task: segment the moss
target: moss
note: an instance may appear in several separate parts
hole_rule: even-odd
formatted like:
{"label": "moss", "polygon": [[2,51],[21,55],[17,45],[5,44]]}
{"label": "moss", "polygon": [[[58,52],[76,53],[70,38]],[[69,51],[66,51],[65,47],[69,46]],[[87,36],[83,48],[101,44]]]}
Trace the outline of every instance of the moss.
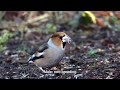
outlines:
{"label": "moss", "polygon": [[0,36],[0,51],[4,50],[4,46],[5,44],[9,39],[11,35],[11,33],[9,31],[5,30],[3,31],[2,32]]}

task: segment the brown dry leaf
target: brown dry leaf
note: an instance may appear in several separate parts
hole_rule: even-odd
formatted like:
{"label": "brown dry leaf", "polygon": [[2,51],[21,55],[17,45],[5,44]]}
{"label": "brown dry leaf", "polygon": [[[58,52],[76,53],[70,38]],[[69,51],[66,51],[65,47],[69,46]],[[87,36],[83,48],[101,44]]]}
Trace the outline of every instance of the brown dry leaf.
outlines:
{"label": "brown dry leaf", "polygon": [[6,20],[14,20],[14,16],[18,16],[18,11],[6,11],[5,15],[4,16]]}
{"label": "brown dry leaf", "polygon": [[103,27],[104,25],[104,23],[102,19],[98,18],[96,18],[96,22],[99,26]]}
{"label": "brown dry leaf", "polygon": [[6,12],[4,16],[6,20],[12,20],[12,21],[16,18],[20,18],[22,20],[26,19],[28,16],[29,15],[29,11],[6,11]]}
{"label": "brown dry leaf", "polygon": [[112,13],[112,11],[94,11],[93,13],[96,15],[101,16],[105,16],[113,14]]}
{"label": "brown dry leaf", "polygon": [[115,14],[118,19],[120,19],[120,11],[116,11]]}

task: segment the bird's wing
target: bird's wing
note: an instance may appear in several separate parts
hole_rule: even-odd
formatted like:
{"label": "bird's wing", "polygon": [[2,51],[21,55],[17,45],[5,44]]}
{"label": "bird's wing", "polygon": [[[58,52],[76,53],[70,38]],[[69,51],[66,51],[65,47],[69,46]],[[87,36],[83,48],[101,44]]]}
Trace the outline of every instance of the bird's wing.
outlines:
{"label": "bird's wing", "polygon": [[38,53],[40,52],[38,52],[34,54],[28,59],[28,63],[29,61],[33,61],[37,59],[44,58],[44,52]]}
{"label": "bird's wing", "polygon": [[44,44],[40,47],[39,47],[38,51],[39,53],[44,51],[44,50],[48,49],[48,45],[46,44]]}
{"label": "bird's wing", "polygon": [[48,49],[48,45],[47,44],[43,44],[38,50],[35,54],[34,54],[28,59],[28,63],[29,61],[33,61],[37,59],[44,58],[45,54],[44,55],[44,50]]}

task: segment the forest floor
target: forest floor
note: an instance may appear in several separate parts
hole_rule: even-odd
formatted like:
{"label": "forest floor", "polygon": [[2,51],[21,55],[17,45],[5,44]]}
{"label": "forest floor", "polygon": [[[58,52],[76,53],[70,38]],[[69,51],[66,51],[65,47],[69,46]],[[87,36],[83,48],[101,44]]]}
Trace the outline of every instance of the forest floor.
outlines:
{"label": "forest floor", "polygon": [[54,71],[51,71],[50,68],[45,68],[43,69],[47,71],[46,73],[42,73],[40,69],[33,64],[30,64],[26,63],[28,59],[42,44],[47,42],[48,38],[53,34],[51,33],[47,33],[35,31],[28,32],[24,34],[20,32],[21,33],[18,32],[13,36],[5,43],[4,50],[0,52],[0,79],[116,79],[120,78],[120,30],[113,30],[105,27],[103,28],[99,28],[92,31],[88,30],[69,30],[71,29],[63,31],[66,32],[72,39],[73,43],[71,43],[68,47],[67,51],[61,62],[55,67],[58,68]]}
{"label": "forest floor", "polygon": [[[6,45],[7,49],[0,53],[0,78],[5,79],[24,79],[28,78],[33,79],[45,78],[50,79],[108,79],[112,78],[110,79],[116,78],[114,79],[120,78],[120,31],[115,31],[107,30],[105,31],[95,32],[88,36],[85,36],[83,33],[79,32],[72,32],[66,31],[66,33],[68,33],[74,42],[74,44],[73,45],[69,45],[69,50],[63,58],[59,65],[56,71],[49,71],[51,69],[44,69],[48,71],[49,72],[45,73],[42,73],[39,69],[39,68],[32,64],[25,63],[22,61],[27,61],[30,55],[24,51],[18,51],[18,48],[21,47],[21,42],[24,42],[24,45],[29,49],[33,47],[33,52],[42,44],[46,41],[48,40],[43,38],[46,38],[46,34],[42,34],[42,37],[38,44],[36,44],[36,48],[35,50],[35,45],[29,43],[33,41],[22,41],[18,39],[20,38],[12,38],[8,41]],[[107,38],[107,33],[111,33],[110,35],[112,36],[108,37]],[[47,35],[50,36],[51,34]],[[115,33],[115,37],[114,35]]]}

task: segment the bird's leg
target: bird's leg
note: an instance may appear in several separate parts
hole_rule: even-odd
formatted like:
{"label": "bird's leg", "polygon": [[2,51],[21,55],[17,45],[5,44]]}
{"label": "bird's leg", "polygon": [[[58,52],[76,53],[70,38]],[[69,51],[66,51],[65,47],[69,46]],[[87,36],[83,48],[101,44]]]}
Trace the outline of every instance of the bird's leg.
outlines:
{"label": "bird's leg", "polygon": [[46,71],[41,67],[38,68],[44,73],[46,73]]}
{"label": "bird's leg", "polygon": [[47,73],[46,72],[43,68],[38,66],[38,65],[35,64],[35,66],[39,68],[43,73]]}

